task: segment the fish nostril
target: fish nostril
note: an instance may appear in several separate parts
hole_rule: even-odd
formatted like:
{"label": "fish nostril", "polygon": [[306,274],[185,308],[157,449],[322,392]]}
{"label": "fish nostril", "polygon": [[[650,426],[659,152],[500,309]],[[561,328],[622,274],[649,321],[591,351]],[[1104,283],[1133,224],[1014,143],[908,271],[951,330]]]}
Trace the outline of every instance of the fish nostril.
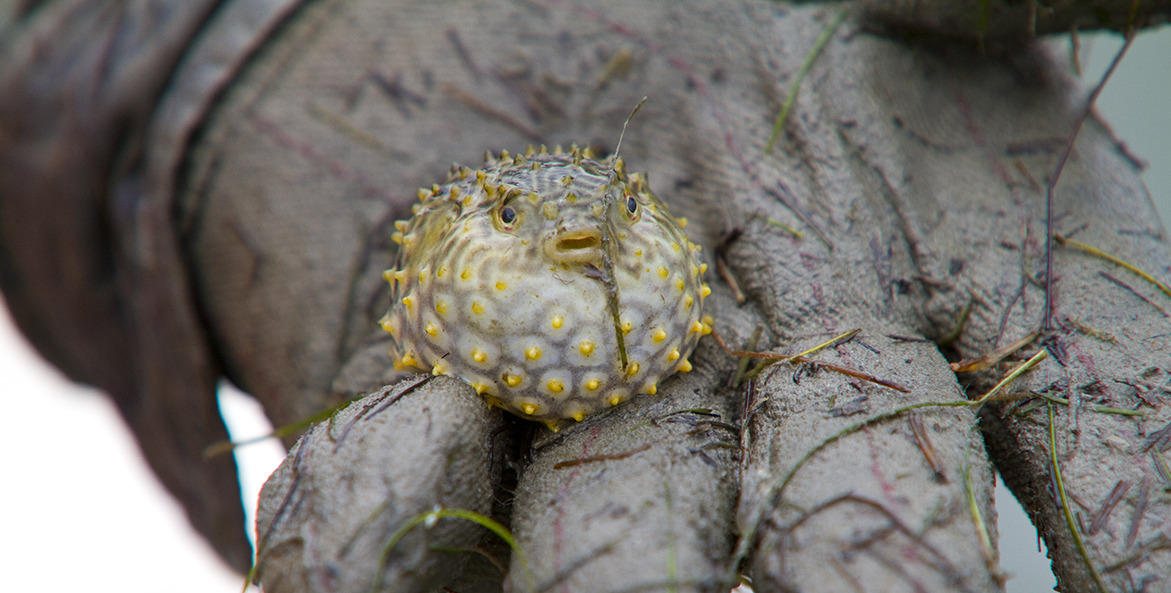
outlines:
{"label": "fish nostril", "polygon": [[581,237],[565,238],[557,241],[557,249],[561,251],[571,251],[596,248],[600,245],[598,239],[592,236],[585,236]]}

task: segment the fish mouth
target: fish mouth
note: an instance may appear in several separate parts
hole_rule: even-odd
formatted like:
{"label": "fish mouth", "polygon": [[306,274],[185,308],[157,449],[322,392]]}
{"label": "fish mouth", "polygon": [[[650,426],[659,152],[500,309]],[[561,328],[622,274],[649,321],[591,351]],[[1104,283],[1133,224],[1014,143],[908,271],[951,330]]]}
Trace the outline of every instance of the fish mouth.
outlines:
{"label": "fish mouth", "polygon": [[571,230],[563,230],[546,241],[546,252],[554,261],[567,264],[588,263],[599,263],[602,259],[601,241],[603,236],[598,228],[579,228]]}

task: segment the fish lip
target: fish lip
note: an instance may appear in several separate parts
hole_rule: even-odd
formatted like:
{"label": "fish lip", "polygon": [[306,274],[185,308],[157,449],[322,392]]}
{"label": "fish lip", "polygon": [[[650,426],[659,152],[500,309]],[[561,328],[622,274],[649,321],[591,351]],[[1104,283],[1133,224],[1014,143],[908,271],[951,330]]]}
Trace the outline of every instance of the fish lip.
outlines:
{"label": "fish lip", "polygon": [[586,227],[563,228],[546,240],[545,249],[548,256],[558,263],[572,264],[593,263],[600,263],[602,259],[602,234],[599,228],[590,226]]}

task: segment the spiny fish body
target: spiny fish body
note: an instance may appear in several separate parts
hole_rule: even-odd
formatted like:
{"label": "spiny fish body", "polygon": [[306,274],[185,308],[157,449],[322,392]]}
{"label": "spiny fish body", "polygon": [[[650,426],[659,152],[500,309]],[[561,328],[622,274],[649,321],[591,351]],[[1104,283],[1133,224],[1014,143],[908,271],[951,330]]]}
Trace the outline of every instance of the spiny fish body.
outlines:
{"label": "spiny fish body", "polygon": [[381,324],[393,337],[395,366],[460,377],[495,405],[556,428],[565,418],[577,420],[640,394],[654,394],[665,377],[692,369],[688,359],[700,337],[711,331],[710,319],[703,316],[703,303],[710,290],[702,278],[707,267],[682,229],[687,221],[674,218],[650,190],[643,175],[625,173],[621,158],[594,159],[588,150],[541,151],[522,155],[487,156],[484,168],[453,167],[447,183],[420,190],[413,218],[396,222],[395,240],[401,244],[396,268],[384,274],[392,286],[392,305]]}

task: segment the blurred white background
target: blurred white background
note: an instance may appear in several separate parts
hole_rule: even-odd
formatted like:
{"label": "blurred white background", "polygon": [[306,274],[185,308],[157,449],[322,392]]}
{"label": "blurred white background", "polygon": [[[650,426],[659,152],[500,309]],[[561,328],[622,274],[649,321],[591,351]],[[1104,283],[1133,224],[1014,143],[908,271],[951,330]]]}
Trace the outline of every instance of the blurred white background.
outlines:
{"label": "blurred white background", "polygon": [[[112,404],[92,390],[71,383],[34,353],[13,327],[6,310],[0,311],[0,401],[10,424],[0,431],[0,576],[0,588],[11,591],[90,591],[200,593],[232,593],[242,591],[243,577],[232,573],[187,524],[182,512],[150,472]],[[1099,111],[1133,153],[1151,163],[1144,176],[1166,224],[1171,208],[1171,27],[1140,35],[1098,102]],[[1002,569],[1016,576],[1008,584],[1009,593],[1050,591],[1055,582],[1028,519],[1008,491],[999,486],[996,494],[1000,519]],[[238,450],[245,501],[251,514],[261,484],[285,453],[274,440]],[[253,399],[228,387],[221,391],[221,404],[236,440],[266,433],[270,428]],[[1086,88],[1096,83],[1122,42],[1116,35],[1081,36]]]}

